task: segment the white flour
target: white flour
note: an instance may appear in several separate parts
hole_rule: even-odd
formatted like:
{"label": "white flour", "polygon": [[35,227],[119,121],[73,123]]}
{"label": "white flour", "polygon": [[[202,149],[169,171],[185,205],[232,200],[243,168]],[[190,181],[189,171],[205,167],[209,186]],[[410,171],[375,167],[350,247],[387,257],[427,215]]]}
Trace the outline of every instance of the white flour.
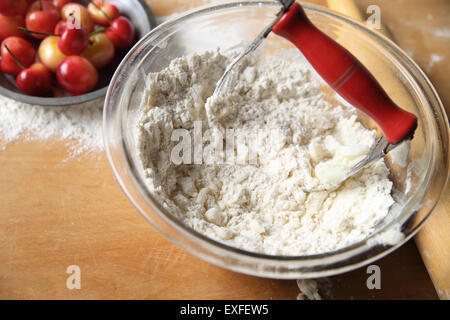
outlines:
{"label": "white flour", "polygon": [[[316,169],[325,163],[352,164],[374,141],[375,133],[364,128],[356,119],[356,112],[326,103],[312,72],[303,65],[283,60],[268,60],[248,59],[236,73],[240,75],[230,90],[208,107],[214,117],[213,126],[209,132],[213,138],[208,138],[205,104],[230,59],[217,53],[208,52],[200,56],[194,55],[174,60],[168,68],[148,77],[148,88],[141,107],[141,120],[138,125],[138,147],[148,186],[164,207],[197,231],[219,241],[247,250],[270,254],[285,255],[313,254],[335,250],[364,239],[373,232],[374,226],[385,217],[393,201],[390,195],[392,183],[388,178],[388,169],[382,160],[347,181],[335,191],[307,192],[303,190],[321,185],[321,179],[316,177]],[[173,130],[183,128],[192,131],[199,119],[203,126],[204,150],[213,145],[217,149],[223,139],[213,139],[228,128],[239,130],[240,136],[250,139],[241,144],[242,163],[222,163],[224,152],[213,153],[214,164],[175,164],[171,157],[179,141],[171,141]],[[250,146],[257,149],[257,163],[249,163]]]}
{"label": "white flour", "polygon": [[34,106],[17,102],[0,95],[0,149],[5,149],[8,143],[12,142],[22,137],[28,140],[45,140],[51,138],[62,140],[68,140],[71,148],[71,156],[76,156],[87,151],[99,151],[103,150],[102,130],[102,112],[103,100],[98,100],[78,106],[66,107],[48,107]]}

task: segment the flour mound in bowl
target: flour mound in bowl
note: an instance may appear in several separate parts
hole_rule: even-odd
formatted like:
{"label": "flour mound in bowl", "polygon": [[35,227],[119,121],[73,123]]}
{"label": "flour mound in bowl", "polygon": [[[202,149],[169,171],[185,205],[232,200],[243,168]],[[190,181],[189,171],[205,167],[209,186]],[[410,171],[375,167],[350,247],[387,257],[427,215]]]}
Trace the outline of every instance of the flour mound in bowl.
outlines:
{"label": "flour mound in bowl", "polygon": [[374,231],[374,226],[386,217],[393,202],[391,195],[392,183],[388,178],[389,170],[382,160],[363,170],[334,190],[311,192],[307,191],[321,186],[331,173],[329,169],[352,164],[363,156],[375,140],[375,132],[367,129],[358,121],[355,109],[328,103],[312,70],[304,64],[281,59],[249,57],[236,69],[234,82],[217,99],[209,99],[231,58],[218,52],[208,52],[174,59],[162,72],[148,74],[137,131],[139,155],[148,189],[162,206],[188,226],[212,239],[249,251],[275,255],[305,255],[333,251],[365,239]]}

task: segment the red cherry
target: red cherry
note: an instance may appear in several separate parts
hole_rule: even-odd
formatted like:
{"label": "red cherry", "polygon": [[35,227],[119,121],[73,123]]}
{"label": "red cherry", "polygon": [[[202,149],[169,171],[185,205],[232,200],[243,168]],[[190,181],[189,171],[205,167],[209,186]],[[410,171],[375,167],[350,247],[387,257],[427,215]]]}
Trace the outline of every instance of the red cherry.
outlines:
{"label": "red cherry", "polygon": [[47,0],[43,0],[39,1],[39,0],[31,3],[27,10],[27,13],[29,13],[33,11],[51,11],[56,13],[59,14],[59,12],[57,8],[53,5],[53,3]]}
{"label": "red cherry", "polygon": [[2,43],[1,48],[1,68],[3,72],[8,74],[17,75],[22,69],[18,63],[14,59],[8,51],[5,46],[6,44],[9,49],[14,55],[23,65],[26,69],[31,66],[35,60],[36,51],[32,45],[26,40],[22,38],[18,37],[10,37],[5,39]]}
{"label": "red cherry", "polygon": [[51,80],[52,82],[51,72],[41,63],[35,63],[29,68],[22,70],[18,75],[16,79],[16,83],[21,90],[28,95],[39,96],[45,95],[51,91]]}
{"label": "red cherry", "polygon": [[[37,9],[30,9],[26,16],[26,28],[30,30],[39,32],[44,33],[52,33],[56,25],[60,19],[60,15],[56,8],[52,3],[46,1],[42,3],[42,9],[41,11],[39,4],[36,8],[35,2],[30,6]],[[41,39],[45,38],[45,35],[35,34],[31,35],[36,38]]]}
{"label": "red cherry", "polygon": [[62,53],[68,56],[73,55],[79,55],[88,48],[89,44],[89,36],[87,32],[83,28],[75,29],[66,28],[66,29],[61,36],[58,41],[58,47]]}
{"label": "red cherry", "polygon": [[64,5],[70,2],[70,0],[53,0],[52,2],[55,7],[59,10],[61,10]]}
{"label": "red cherry", "polygon": [[118,49],[126,49],[130,47],[133,43],[135,36],[135,29],[132,23],[125,17],[121,16],[121,17],[115,19],[105,32],[105,33],[110,39],[114,45]]}
{"label": "red cherry", "polygon": [[94,89],[98,81],[98,73],[94,66],[86,59],[78,56],[70,56],[63,60],[58,67],[56,72],[58,83],[69,93],[73,95],[78,95],[86,93]]}
{"label": "red cherry", "polygon": [[67,29],[68,25],[66,20],[60,20],[56,25],[53,32],[56,35],[62,35],[66,29]]}
{"label": "red cherry", "polygon": [[22,32],[21,32],[16,28],[20,27],[23,27],[25,22],[24,17],[20,15],[14,16],[8,16],[0,14],[0,42],[1,42],[8,37],[15,36],[19,37],[23,37],[24,36]]}
{"label": "red cherry", "polygon": [[8,16],[23,15],[26,11],[27,10],[28,4],[27,0],[1,0],[0,3],[0,14],[6,15]]}

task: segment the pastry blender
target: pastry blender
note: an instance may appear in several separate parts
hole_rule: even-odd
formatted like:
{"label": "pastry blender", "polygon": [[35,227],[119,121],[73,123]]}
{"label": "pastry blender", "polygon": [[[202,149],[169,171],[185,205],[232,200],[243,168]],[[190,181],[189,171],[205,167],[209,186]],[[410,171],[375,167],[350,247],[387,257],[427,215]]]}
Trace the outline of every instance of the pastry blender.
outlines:
{"label": "pastry blender", "polygon": [[293,0],[279,0],[282,8],[272,23],[238,56],[231,62],[220,79],[213,94],[213,99],[228,83],[233,67],[237,64],[247,55],[255,50],[272,31],[276,34],[292,42],[302,53],[319,75],[343,98],[352,105],[365,113],[377,123],[383,132],[383,136],[378,139],[364,158],[342,175],[339,179],[320,189],[324,189],[338,185],[361,170],[383,157],[403,141],[412,139],[414,132],[417,127],[417,117],[399,107],[392,101],[373,76],[352,54],[313,25],[306,15],[301,5]]}

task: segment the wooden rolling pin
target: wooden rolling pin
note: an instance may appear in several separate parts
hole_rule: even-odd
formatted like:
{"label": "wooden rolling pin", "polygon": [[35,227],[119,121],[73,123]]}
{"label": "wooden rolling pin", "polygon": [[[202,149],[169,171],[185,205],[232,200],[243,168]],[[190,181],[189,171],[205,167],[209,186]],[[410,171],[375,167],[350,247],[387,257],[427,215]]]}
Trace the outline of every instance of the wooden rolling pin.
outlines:
{"label": "wooden rolling pin", "polygon": [[[356,4],[354,0],[327,0],[328,6],[331,9],[338,12],[349,16],[357,20],[364,21],[364,16],[361,12],[359,8]],[[382,24],[380,29],[375,30],[379,32],[388,37],[392,39],[392,35],[386,27]]]}
{"label": "wooden rolling pin", "polygon": [[[450,235],[449,231],[450,223],[450,187],[447,187],[442,200],[425,225],[415,238],[416,243],[423,260],[437,292],[440,298],[450,300]],[[364,20],[363,16],[354,0],[327,0],[329,8],[336,11],[362,21]],[[384,27],[378,31],[391,38],[391,34]]]}

